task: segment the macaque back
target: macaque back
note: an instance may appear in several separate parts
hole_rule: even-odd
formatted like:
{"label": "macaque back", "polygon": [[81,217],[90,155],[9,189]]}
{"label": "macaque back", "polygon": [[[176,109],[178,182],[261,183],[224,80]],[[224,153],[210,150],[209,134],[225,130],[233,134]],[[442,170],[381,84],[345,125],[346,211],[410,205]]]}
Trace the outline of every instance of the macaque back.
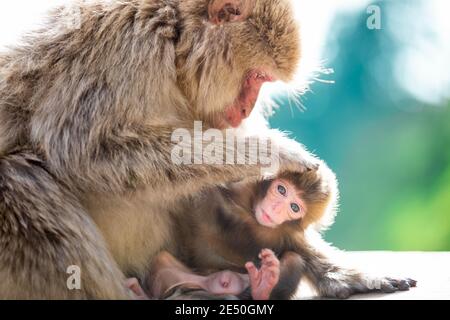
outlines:
{"label": "macaque back", "polygon": [[[143,0],[109,1],[74,2],[71,8],[60,7],[51,13],[44,27],[28,35],[20,44],[0,55],[0,224],[0,298],[126,298],[131,296],[124,286],[124,273],[144,274],[144,260],[149,260],[170,235],[153,229],[171,224],[167,210],[181,198],[208,186],[261,175],[261,164],[213,165],[207,159],[200,165],[176,165],[171,161],[172,135],[175,128],[192,129],[194,120],[202,121],[205,128],[225,129],[238,126],[251,114],[262,83],[276,80],[289,81],[293,76],[301,53],[298,29],[288,0]],[[278,146],[280,164],[301,169],[315,167],[315,158],[300,145],[268,130],[260,135],[271,137],[271,143]],[[74,264],[82,270],[82,290],[67,290],[66,269]],[[148,247],[141,244],[143,233],[132,229],[139,224],[147,225]],[[117,201],[116,211],[104,205],[111,199]],[[152,201],[137,204],[146,193]]]}

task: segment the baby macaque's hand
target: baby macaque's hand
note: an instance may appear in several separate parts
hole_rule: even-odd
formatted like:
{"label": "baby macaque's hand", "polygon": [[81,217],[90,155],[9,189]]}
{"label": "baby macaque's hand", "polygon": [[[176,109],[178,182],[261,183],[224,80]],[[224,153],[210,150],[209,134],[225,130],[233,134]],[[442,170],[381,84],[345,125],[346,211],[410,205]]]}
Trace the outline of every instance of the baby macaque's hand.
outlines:
{"label": "baby macaque's hand", "polygon": [[273,289],[278,283],[280,275],[280,263],[274,252],[268,249],[263,249],[258,257],[261,259],[261,268],[258,270],[252,262],[249,262],[245,265],[249,275],[252,294],[253,300],[269,300],[271,293]]}
{"label": "baby macaque's hand", "polygon": [[136,300],[149,300],[149,298],[142,288],[139,282],[136,278],[131,278],[126,280],[126,287],[131,290],[134,295]]}

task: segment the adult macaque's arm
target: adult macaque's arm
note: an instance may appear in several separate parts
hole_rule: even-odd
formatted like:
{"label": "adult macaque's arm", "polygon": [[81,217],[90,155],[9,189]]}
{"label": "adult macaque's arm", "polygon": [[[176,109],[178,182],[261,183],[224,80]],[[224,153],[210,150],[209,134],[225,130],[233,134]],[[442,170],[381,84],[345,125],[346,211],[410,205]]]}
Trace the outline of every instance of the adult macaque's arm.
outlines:
{"label": "adult macaque's arm", "polygon": [[[123,192],[130,188],[144,186],[161,190],[183,191],[188,187],[190,193],[195,185],[199,188],[209,184],[217,184],[240,180],[247,177],[258,177],[267,173],[275,174],[280,167],[295,170],[303,170],[315,167],[315,159],[299,144],[268,131],[268,134],[246,139],[246,146],[241,156],[241,161],[228,164],[227,154],[237,154],[241,149],[234,143],[205,139],[195,142],[193,129],[187,129],[186,133],[193,138],[174,142],[173,132],[178,129],[171,126],[158,126],[136,127],[130,126],[127,130],[123,129],[111,130],[107,132],[101,132],[100,128],[88,130],[86,135],[82,135],[76,140],[65,140],[65,136],[71,136],[70,126],[67,132],[53,132],[52,143],[45,146],[46,157],[60,178],[76,183],[83,190],[89,189],[108,192]],[[274,147],[266,150],[272,150],[274,154],[264,155],[266,161],[270,159],[269,163],[253,162],[252,155],[259,155],[252,141],[257,141],[261,139]],[[192,153],[192,163],[187,163],[176,157],[181,150],[194,151],[198,151]],[[211,150],[223,151],[222,158],[211,157]],[[222,132],[223,137],[227,136],[235,141],[243,138]],[[94,137],[92,132],[99,133],[99,137]],[[87,173],[80,177],[79,172]],[[92,139],[98,142],[91,144]],[[80,151],[80,145],[85,147]]]}

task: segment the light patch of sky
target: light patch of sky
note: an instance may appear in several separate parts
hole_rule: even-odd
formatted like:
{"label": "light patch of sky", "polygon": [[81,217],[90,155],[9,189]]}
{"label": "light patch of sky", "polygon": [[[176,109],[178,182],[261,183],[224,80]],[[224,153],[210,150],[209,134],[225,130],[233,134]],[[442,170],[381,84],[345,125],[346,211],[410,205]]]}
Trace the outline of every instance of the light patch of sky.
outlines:
{"label": "light patch of sky", "polygon": [[52,8],[59,5],[64,4],[69,2],[69,0],[15,0],[13,1],[2,1],[0,5],[0,49],[2,49],[6,46],[13,45],[17,42],[21,35],[37,27],[40,23],[46,12]]}
{"label": "light patch of sky", "polygon": [[401,17],[401,12],[394,26],[397,37],[403,44],[402,48],[396,58],[396,68],[395,70],[397,79],[404,89],[419,100],[431,104],[442,105],[450,96],[450,20],[448,14],[450,11],[450,1],[446,0],[431,0],[423,3],[423,7],[410,8],[412,16],[417,18],[408,20]]}
{"label": "light patch of sky", "polygon": [[332,29],[332,23],[336,15],[344,11],[357,10],[363,9],[367,6],[368,0],[343,0],[339,1],[333,0],[293,0],[294,8],[297,16],[301,24],[302,54],[301,69],[301,74],[308,76],[314,73],[317,68],[327,63],[327,56],[324,52],[326,45],[327,35]]}
{"label": "light patch of sky", "polygon": [[[324,74],[320,71],[327,71],[323,69],[330,68],[331,71],[333,66],[329,64],[329,56],[325,53],[327,37],[332,30],[332,23],[337,14],[348,11],[364,10],[367,6],[370,0],[342,0],[338,1],[334,0],[291,0],[295,13],[296,17],[300,23],[301,27],[302,57],[297,74],[293,82],[288,87],[284,84],[279,82],[272,84],[265,84],[263,92],[261,96],[262,101],[271,96],[276,96],[278,92],[288,92],[288,94],[292,94],[295,102],[302,104],[301,99],[298,100],[295,93],[297,88],[301,90],[306,87],[311,81],[324,80]],[[332,79],[333,77],[326,77]]]}
{"label": "light patch of sky", "polygon": [[[448,16],[450,9],[450,0],[439,0],[415,1],[403,0],[403,4],[407,4],[411,11],[409,15],[404,15],[400,9],[394,13],[397,17],[388,17],[393,19],[390,30],[383,28],[382,32],[392,32],[396,35],[400,45],[400,49],[397,55],[395,67],[396,78],[399,83],[410,95],[423,102],[433,104],[440,105],[450,98],[450,37],[450,20]],[[293,0],[296,12],[302,26],[302,34],[303,56],[299,76],[300,81],[314,77],[314,72],[321,66],[334,67],[328,63],[333,57],[327,55],[326,48],[327,33],[333,32],[332,22],[337,15],[346,11],[364,12],[372,2],[368,0],[324,0],[320,1],[312,0]],[[381,11],[382,24],[386,21],[385,12]]]}
{"label": "light patch of sky", "polygon": [[[403,49],[397,57],[396,72],[400,84],[410,93],[422,101],[433,103],[439,103],[450,97],[450,42],[448,38],[450,31],[450,20],[447,15],[450,10],[450,0],[431,0],[424,3],[426,10],[418,13],[419,18],[432,29],[434,36],[432,41],[425,39],[423,33],[414,33],[404,27],[403,38],[408,38]],[[347,10],[366,10],[370,0],[292,0],[296,14],[302,24],[302,61],[300,66],[299,81],[304,81],[312,76],[319,66],[327,65],[327,56],[325,50],[327,34],[332,31],[332,22],[337,13]],[[0,49],[17,42],[21,34],[37,26],[46,12],[53,7],[66,3],[70,4],[71,0],[17,0],[13,1],[3,1],[0,6]]]}

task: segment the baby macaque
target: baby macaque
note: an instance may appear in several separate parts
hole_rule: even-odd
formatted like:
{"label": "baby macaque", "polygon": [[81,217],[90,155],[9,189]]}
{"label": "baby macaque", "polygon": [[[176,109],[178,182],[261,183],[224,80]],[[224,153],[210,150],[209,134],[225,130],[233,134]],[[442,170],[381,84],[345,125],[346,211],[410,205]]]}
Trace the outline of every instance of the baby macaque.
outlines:
{"label": "baby macaque", "polygon": [[337,200],[337,188],[334,176],[325,165],[316,170],[297,172],[282,172],[275,179],[252,182],[241,182],[206,190],[202,194],[187,200],[175,215],[178,219],[174,229],[178,239],[178,247],[172,250],[174,254],[191,268],[208,273],[224,270],[242,272],[249,266],[248,261],[258,264],[258,254],[264,248],[271,248],[280,259],[280,280],[271,293],[270,299],[288,299],[293,297],[303,276],[307,277],[317,289],[320,296],[336,298],[347,298],[352,294],[372,291],[371,282],[378,281],[381,291],[388,292],[406,290],[415,285],[415,280],[397,280],[389,278],[369,279],[359,272],[338,267],[331,262],[326,255],[313,246],[312,242],[305,232],[314,233],[333,221]]}
{"label": "baby macaque", "polygon": [[229,295],[238,297],[249,289],[254,300],[268,300],[274,287],[278,283],[280,271],[279,261],[275,255],[271,250],[266,249],[261,251],[259,257],[261,260],[261,266],[258,270],[251,262],[246,265],[248,274],[244,274],[228,271],[222,271],[204,276],[196,274],[173,256],[167,252],[163,252],[158,255],[153,262],[145,284],[148,294],[143,289],[136,278],[127,279],[127,286],[136,296],[139,299],[145,300],[150,298],[155,299],[186,299],[193,298],[192,292],[204,291],[211,296],[219,298],[223,298]]}

